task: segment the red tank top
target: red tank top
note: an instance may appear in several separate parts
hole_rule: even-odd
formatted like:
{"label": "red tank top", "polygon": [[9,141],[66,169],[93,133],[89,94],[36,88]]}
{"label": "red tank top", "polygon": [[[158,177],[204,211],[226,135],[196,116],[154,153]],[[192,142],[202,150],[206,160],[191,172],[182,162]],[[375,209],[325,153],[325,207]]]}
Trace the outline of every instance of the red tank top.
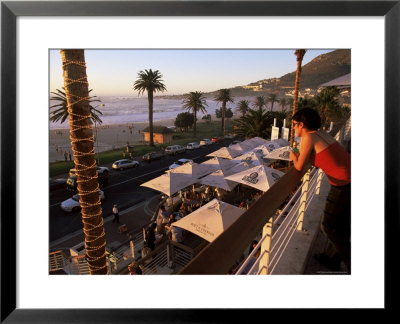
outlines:
{"label": "red tank top", "polygon": [[314,164],[315,166],[320,168],[324,171],[328,178],[330,184],[334,186],[343,186],[349,184],[351,181],[351,158],[349,153],[337,142],[331,144],[326,148],[315,155]]}

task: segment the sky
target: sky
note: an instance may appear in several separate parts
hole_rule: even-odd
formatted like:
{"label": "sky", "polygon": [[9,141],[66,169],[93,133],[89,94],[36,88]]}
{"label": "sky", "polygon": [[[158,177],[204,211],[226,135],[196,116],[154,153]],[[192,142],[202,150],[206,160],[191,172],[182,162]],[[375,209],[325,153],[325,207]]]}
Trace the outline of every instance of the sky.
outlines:
{"label": "sky", "polygon": [[[237,86],[241,86],[264,79],[279,77],[296,70],[296,57],[294,53],[295,49],[285,50],[234,49],[210,50],[206,49],[188,50],[163,49],[159,50],[101,49],[90,49],[85,51],[85,58],[89,85],[89,89],[93,89],[90,95],[105,96],[138,96],[137,92],[132,89],[139,71],[147,69],[158,70],[162,74],[162,78],[168,91],[161,94],[157,93],[154,95],[177,95],[195,91],[209,92],[224,88],[231,88]],[[58,49],[49,50],[49,59],[50,91],[63,88],[61,57]],[[319,55],[332,51],[332,49],[313,49],[306,52],[303,61],[303,66]]]}

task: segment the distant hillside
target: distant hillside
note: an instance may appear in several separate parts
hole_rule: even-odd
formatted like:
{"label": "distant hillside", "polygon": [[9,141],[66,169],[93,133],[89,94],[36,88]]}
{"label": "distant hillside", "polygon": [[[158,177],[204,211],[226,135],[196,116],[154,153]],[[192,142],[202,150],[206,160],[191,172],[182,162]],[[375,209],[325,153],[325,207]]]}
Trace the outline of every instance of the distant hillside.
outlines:
{"label": "distant hillside", "polygon": [[[303,66],[300,81],[300,90],[308,88],[315,90],[322,84],[324,83],[351,72],[351,49],[340,49],[329,53],[320,55],[307,64]],[[230,88],[232,97],[241,97],[265,95],[272,93],[282,95],[287,91],[294,88],[296,71],[286,74],[279,78],[273,78],[261,80],[245,85]],[[218,90],[214,90],[216,91],[205,93],[206,98],[212,99],[217,94]],[[162,97],[178,99],[183,98],[183,96],[162,96]],[[297,60],[293,54],[293,61]]]}
{"label": "distant hillside", "polygon": [[[332,52],[318,56],[310,62],[302,67],[300,86],[301,89],[308,88],[316,89],[319,85],[351,72],[351,50],[343,49],[345,50],[336,50]],[[280,78],[279,87],[288,87],[286,86],[294,87],[296,72],[293,72],[285,75]]]}

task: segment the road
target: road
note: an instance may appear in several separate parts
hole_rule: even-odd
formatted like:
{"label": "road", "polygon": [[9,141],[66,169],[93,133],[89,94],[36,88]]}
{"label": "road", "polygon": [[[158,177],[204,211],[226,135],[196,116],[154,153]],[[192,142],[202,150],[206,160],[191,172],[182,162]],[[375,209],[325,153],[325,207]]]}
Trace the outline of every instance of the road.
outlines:
{"label": "road", "polygon": [[[110,168],[109,181],[108,186],[103,189],[106,199],[102,202],[103,218],[112,214],[112,207],[115,202],[121,211],[153,197],[160,192],[144,187],[140,187],[141,184],[150,180],[163,174],[173,162],[181,158],[186,158],[191,159],[195,162],[200,163],[210,159],[206,155],[224,146],[228,146],[233,140],[225,140],[221,143],[217,143],[181,154],[174,156],[166,156],[162,159],[150,163],[141,161],[139,167],[120,171],[111,170],[111,165],[104,165]],[[67,213],[61,210],[60,205],[61,202],[71,197],[71,194],[64,188],[50,192],[49,203],[49,211],[50,219],[49,230],[50,242],[57,240],[65,236],[82,228],[81,216],[80,212]]]}

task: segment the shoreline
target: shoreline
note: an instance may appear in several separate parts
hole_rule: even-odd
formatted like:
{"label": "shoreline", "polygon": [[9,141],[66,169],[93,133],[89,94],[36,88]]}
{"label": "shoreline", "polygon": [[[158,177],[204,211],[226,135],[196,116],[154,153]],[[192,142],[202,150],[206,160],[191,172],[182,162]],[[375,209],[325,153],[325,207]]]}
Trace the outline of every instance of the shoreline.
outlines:
{"label": "shoreline", "polygon": [[[112,150],[113,148],[125,146],[127,143],[131,144],[142,144],[144,137],[142,131],[144,128],[148,126],[148,122],[138,122],[134,123],[105,124],[94,128],[93,126],[93,134],[96,140],[95,145],[95,151],[100,152]],[[72,153],[71,145],[69,135],[69,128],[53,128],[49,130],[49,162],[65,161],[65,152],[67,152],[67,160],[69,161],[68,153]],[[153,125],[173,126],[175,119],[166,119],[162,120],[153,121]]]}

